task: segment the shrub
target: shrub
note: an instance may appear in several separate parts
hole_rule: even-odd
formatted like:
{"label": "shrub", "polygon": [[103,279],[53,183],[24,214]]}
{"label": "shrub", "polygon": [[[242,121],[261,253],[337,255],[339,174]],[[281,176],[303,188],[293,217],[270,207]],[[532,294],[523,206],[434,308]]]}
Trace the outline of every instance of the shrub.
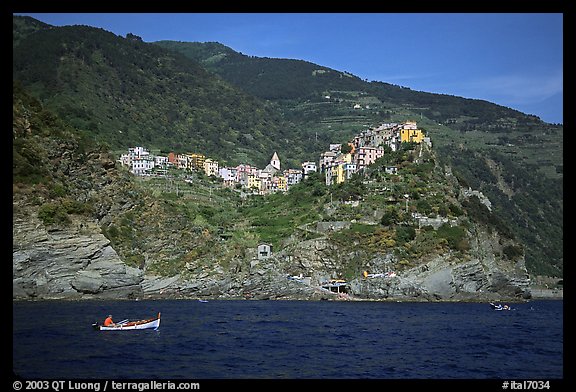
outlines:
{"label": "shrub", "polygon": [[93,209],[91,204],[69,199],[68,198],[46,203],[39,208],[38,215],[45,225],[58,224],[66,224],[70,223],[69,214],[90,214]]}
{"label": "shrub", "polygon": [[38,215],[39,219],[41,219],[45,225],[59,224],[63,224],[71,222],[64,206],[60,203],[45,203],[39,208]]}
{"label": "shrub", "polygon": [[78,215],[86,214],[90,214],[93,209],[92,204],[70,199],[64,199],[61,203],[67,214],[80,214]]}
{"label": "shrub", "polygon": [[524,249],[520,246],[512,245],[508,245],[504,247],[503,252],[506,256],[508,259],[512,260],[521,256],[524,254]]}
{"label": "shrub", "polygon": [[449,206],[449,209],[451,213],[455,216],[461,216],[463,213],[461,209],[456,205],[451,203]]}
{"label": "shrub", "polygon": [[415,237],[416,235],[415,228],[411,226],[401,225],[396,227],[396,240],[399,245],[412,241]]}
{"label": "shrub", "polygon": [[118,228],[112,224],[110,224],[107,229],[105,229],[104,233],[107,238],[111,240],[115,240],[119,235],[120,234]]}
{"label": "shrub", "polygon": [[432,212],[432,207],[429,202],[425,199],[421,199],[416,202],[416,204],[417,210],[422,213],[427,214],[431,212]]}
{"label": "shrub", "polygon": [[449,247],[453,249],[462,251],[468,249],[468,243],[466,240],[466,231],[462,227],[458,226],[451,227],[451,226],[447,224],[443,224],[437,231],[437,236],[446,240]]}
{"label": "shrub", "polygon": [[385,226],[389,226],[397,223],[399,219],[398,212],[394,209],[388,209],[383,215],[381,219],[381,224]]}

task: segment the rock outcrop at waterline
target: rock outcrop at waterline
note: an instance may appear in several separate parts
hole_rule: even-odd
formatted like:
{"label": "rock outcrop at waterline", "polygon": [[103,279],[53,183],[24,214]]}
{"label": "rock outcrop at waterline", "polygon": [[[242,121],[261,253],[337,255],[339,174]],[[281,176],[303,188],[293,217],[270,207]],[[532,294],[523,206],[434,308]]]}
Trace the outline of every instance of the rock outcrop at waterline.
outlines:
{"label": "rock outcrop at waterline", "polygon": [[[475,234],[471,255],[466,261],[449,254],[438,255],[412,268],[404,269],[392,277],[365,278],[360,272],[348,282],[345,296],[338,295],[320,287],[320,283],[343,275],[351,258],[363,258],[363,254],[353,254],[324,238],[294,242],[268,259],[258,261],[255,252],[247,252],[244,260],[239,260],[226,270],[216,263],[212,269],[198,274],[180,274],[168,277],[147,274],[144,270],[127,266],[112,247],[109,240],[102,235],[97,224],[84,221],[66,227],[47,230],[37,218],[32,215],[25,219],[15,219],[13,223],[13,299],[94,299],[179,298],[259,299],[337,299],[344,298],[430,301],[439,300],[480,300],[517,299],[530,297],[529,280],[522,257],[515,262],[498,257],[501,239],[495,234],[490,234],[481,230]],[[383,270],[395,262],[393,254],[384,254],[365,261],[368,268]],[[301,280],[288,279],[297,273],[309,278]]]}
{"label": "rock outcrop at waterline", "polygon": [[[352,297],[367,299],[429,300],[496,300],[502,298],[517,299],[530,297],[530,280],[525,265],[523,256],[510,261],[501,253],[508,242],[496,233],[490,233],[478,227],[472,234],[471,248],[466,257],[450,252],[423,258],[416,266],[403,269],[389,276],[382,275],[372,278],[364,277],[360,270],[348,283],[347,291]],[[323,281],[344,276],[351,267],[350,260],[364,260],[353,264],[356,268],[360,265],[373,271],[389,271],[399,264],[394,253],[384,253],[371,258],[361,252],[349,252],[324,239],[320,238],[301,242],[275,256],[274,261],[269,261],[283,270],[310,276],[312,286]]]}
{"label": "rock outcrop at waterline", "polygon": [[40,221],[31,216],[27,220],[15,219],[13,223],[13,299],[70,299],[91,297],[114,298],[129,298],[141,295],[141,284],[144,275],[141,270],[127,266],[110,245],[110,241],[97,231],[95,225],[84,224],[60,229],[47,230]]}

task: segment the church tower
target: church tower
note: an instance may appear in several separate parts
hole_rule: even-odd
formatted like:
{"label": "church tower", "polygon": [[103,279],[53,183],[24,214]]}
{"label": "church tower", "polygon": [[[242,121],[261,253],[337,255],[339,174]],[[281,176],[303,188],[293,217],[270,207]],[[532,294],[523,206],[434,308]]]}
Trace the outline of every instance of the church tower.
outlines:
{"label": "church tower", "polygon": [[276,152],[275,152],[270,162],[270,165],[276,169],[276,170],[280,171],[280,161],[278,156]]}

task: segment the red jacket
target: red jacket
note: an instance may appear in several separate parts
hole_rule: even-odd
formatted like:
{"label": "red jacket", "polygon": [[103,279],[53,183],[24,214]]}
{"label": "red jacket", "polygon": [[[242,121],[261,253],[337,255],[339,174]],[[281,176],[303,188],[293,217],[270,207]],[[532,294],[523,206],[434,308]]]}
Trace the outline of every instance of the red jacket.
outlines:
{"label": "red jacket", "polygon": [[107,317],[109,318],[106,318],[104,322],[104,326],[108,326],[112,324],[113,324],[113,322],[112,317]]}

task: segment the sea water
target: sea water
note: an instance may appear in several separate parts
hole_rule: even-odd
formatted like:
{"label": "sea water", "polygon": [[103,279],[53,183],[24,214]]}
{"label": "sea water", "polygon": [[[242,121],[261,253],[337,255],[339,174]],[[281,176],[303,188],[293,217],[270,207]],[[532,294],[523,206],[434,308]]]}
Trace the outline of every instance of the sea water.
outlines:
{"label": "sea water", "polygon": [[[42,379],[277,379],[539,379],[563,379],[563,301],[534,301],[512,304],[512,311],[495,311],[486,303],[425,303],[354,301],[262,301],[216,300],[204,302],[192,300],[135,301],[13,302],[13,371],[16,377]],[[163,315],[159,330],[123,331],[96,331],[90,325],[112,313],[115,320],[152,318],[159,312]]]}

